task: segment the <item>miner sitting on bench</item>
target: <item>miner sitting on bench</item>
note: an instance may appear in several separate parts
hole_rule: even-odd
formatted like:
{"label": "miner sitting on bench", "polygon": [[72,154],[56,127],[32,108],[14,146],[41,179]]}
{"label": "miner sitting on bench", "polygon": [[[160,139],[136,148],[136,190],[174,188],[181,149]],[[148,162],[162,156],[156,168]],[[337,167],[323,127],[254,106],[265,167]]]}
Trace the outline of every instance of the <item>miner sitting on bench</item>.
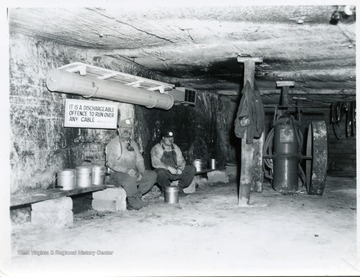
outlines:
{"label": "miner sitting on bench", "polygon": [[133,124],[130,119],[120,121],[118,128],[119,137],[118,135],[110,141],[106,147],[106,164],[110,169],[110,178],[108,183],[123,187],[127,195],[127,209],[131,210],[134,209],[138,210],[144,206],[141,197],[151,189],[156,181],[156,172],[149,170],[145,170],[144,161],[137,144],[131,138]]}
{"label": "miner sitting on bench", "polygon": [[161,141],[154,146],[151,150],[151,161],[157,175],[157,183],[159,184],[161,191],[161,195],[164,195],[165,189],[167,187],[174,181],[178,180],[179,196],[186,196],[186,193],[184,193],[183,189],[189,186],[194,178],[196,169],[193,165],[187,165],[180,149],[174,142],[174,133],[171,131],[165,131],[162,136]]}

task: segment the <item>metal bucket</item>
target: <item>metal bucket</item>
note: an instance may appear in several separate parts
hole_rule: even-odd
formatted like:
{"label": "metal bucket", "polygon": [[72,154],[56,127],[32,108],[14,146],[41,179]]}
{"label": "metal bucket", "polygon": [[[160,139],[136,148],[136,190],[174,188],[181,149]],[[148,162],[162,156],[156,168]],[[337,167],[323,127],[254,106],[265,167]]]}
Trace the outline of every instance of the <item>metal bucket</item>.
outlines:
{"label": "metal bucket", "polygon": [[170,187],[166,187],[165,191],[165,195],[164,199],[166,203],[173,204],[178,203],[179,201],[179,194],[178,196],[179,189],[177,187],[169,186]]}
{"label": "metal bucket", "polygon": [[92,182],[92,167],[86,166],[78,166],[80,167],[76,167],[76,179],[77,187],[85,188],[86,187],[90,187]]}
{"label": "metal bucket", "polygon": [[210,169],[215,170],[216,168],[216,160],[215,159],[211,159],[210,162]]}
{"label": "metal bucket", "polygon": [[104,184],[105,178],[106,168],[103,166],[93,166],[92,171],[92,185],[102,185]]}
{"label": "metal bucket", "polygon": [[75,188],[76,186],[75,169],[66,169],[57,173],[57,187],[59,187],[63,190],[71,190]]}
{"label": "metal bucket", "polygon": [[202,160],[200,159],[195,159],[193,162],[194,167],[195,165],[196,171],[197,172],[203,171],[202,170]]}

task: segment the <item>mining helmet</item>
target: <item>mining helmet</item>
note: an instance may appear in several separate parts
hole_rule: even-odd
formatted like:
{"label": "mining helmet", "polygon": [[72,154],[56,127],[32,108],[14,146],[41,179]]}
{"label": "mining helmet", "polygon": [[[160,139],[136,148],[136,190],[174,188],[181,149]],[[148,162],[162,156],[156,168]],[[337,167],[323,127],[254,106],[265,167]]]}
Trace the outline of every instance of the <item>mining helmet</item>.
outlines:
{"label": "mining helmet", "polygon": [[174,135],[173,131],[169,130],[167,130],[163,133],[163,137],[168,137],[169,138],[174,137]]}
{"label": "mining helmet", "polygon": [[125,120],[121,120],[118,125],[119,128],[132,128],[134,126],[132,120],[130,119],[123,119]]}

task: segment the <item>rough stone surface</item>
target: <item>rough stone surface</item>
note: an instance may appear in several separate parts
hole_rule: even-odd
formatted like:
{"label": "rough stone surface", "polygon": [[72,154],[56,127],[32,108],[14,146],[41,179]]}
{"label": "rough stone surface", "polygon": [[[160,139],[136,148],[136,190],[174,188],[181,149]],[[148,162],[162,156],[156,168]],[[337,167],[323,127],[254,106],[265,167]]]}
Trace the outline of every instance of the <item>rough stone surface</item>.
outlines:
{"label": "rough stone surface", "polygon": [[197,186],[196,182],[195,177],[191,183],[187,188],[183,189],[185,193],[194,193],[196,190],[196,184]]}
{"label": "rough stone surface", "polygon": [[109,188],[103,191],[95,192],[93,193],[92,208],[98,211],[110,211],[115,212],[119,211],[126,210],[126,193],[124,189],[122,188]]}
{"label": "rough stone surface", "polygon": [[38,225],[43,227],[52,228],[58,228],[62,227],[66,225],[71,225],[73,222],[73,212],[70,210],[59,210],[56,212],[50,212],[32,211],[31,216],[31,223],[34,225]]}
{"label": "rough stone surface", "polygon": [[12,225],[19,225],[31,222],[31,207],[27,206],[29,207],[21,208],[19,208],[11,210],[10,211],[10,216]]}
{"label": "rough stone surface", "polygon": [[[21,193],[37,188],[50,188],[55,187],[57,172],[66,168],[74,168],[82,163],[84,159],[89,159],[95,164],[104,164],[105,158],[104,151],[106,143],[116,134],[116,130],[100,129],[63,128],[64,102],[68,95],[55,92],[51,92],[47,89],[45,80],[48,72],[52,69],[74,62],[80,61],[85,63],[129,73],[135,73],[136,67],[130,67],[126,61],[122,63],[118,61],[114,64],[111,58],[101,59],[96,51],[90,50],[86,51],[75,47],[70,47],[43,40],[12,33],[9,39],[9,69],[10,93],[9,97],[10,109],[10,131],[11,135],[10,154],[11,176],[10,190],[12,194]],[[120,117],[134,117],[134,106],[130,104],[120,103],[119,108]]]}
{"label": "rough stone surface", "polygon": [[228,183],[229,181],[229,179],[226,173],[227,172],[219,171],[212,171],[207,173],[208,181],[210,183]]}
{"label": "rough stone surface", "polygon": [[[190,80],[176,79],[183,86],[191,86],[196,79],[198,93],[195,107],[176,106],[167,111],[158,111],[145,108],[144,118],[136,116],[135,137],[144,153],[145,161],[149,161],[149,151],[155,141],[159,140],[159,131],[165,126],[174,126],[178,132],[175,139],[190,164],[194,158],[217,158],[221,163],[238,161],[239,141],[233,134],[233,116],[238,104],[239,81],[241,83],[241,64],[237,62],[233,47],[241,49],[244,54],[260,55],[266,49],[265,62],[256,68],[256,77],[264,100],[270,99],[269,103],[278,103],[279,91],[273,83],[280,77],[300,81],[291,91],[302,95],[315,92],[311,97],[315,100],[301,103],[316,105],[325,100],[323,95],[329,93],[341,101],[348,95],[354,98],[356,85],[355,64],[355,48],[351,46],[355,37],[355,24],[342,24],[340,29],[327,23],[333,7],[329,6],[320,8],[321,21],[325,23],[311,28],[306,24],[274,27],[274,22],[243,24],[244,15],[252,17],[260,11],[240,15],[237,9],[232,12],[242,19],[238,22],[221,17],[230,29],[215,23],[217,31],[209,32],[198,24],[198,14],[185,12],[183,20],[187,21],[186,17],[195,15],[197,28],[191,28],[191,38],[195,39],[197,47],[179,40],[181,47],[173,47],[178,34],[164,35],[173,41],[162,52],[151,42],[146,45],[146,38],[158,40],[155,36],[143,32],[141,38],[134,34],[134,28],[128,28],[129,36],[119,41],[118,36],[106,36],[124,44],[114,50],[106,49],[90,49],[90,45],[100,46],[93,36],[88,38],[89,44],[82,48],[69,46],[78,46],[85,42],[77,35],[73,38],[66,32],[61,33],[66,39],[52,37],[60,32],[48,30],[48,36],[38,35],[33,28],[45,31],[49,24],[28,24],[26,10],[15,9],[10,12],[11,31],[9,39],[10,131],[11,135],[10,150],[11,180],[10,189],[13,194],[36,188],[47,188],[55,185],[56,172],[64,168],[78,166],[85,159],[90,159],[95,163],[103,164],[105,144],[116,134],[115,130],[63,128],[64,100],[68,95],[49,91],[44,83],[49,70],[77,61],[170,83],[176,83],[145,68],[151,68],[172,76],[185,74]],[[355,138],[339,140],[333,137],[329,142],[329,168],[341,174],[356,173],[356,159]],[[89,25],[83,26],[84,30],[68,21],[63,11],[53,10],[61,16],[55,17],[53,13],[34,13],[48,23],[45,17],[51,16],[54,30],[63,25],[55,23],[55,19],[64,20],[74,28],[67,29],[86,35],[94,36],[94,32],[87,32]],[[121,116],[133,115],[134,105],[120,104]],[[219,32],[230,31],[220,37],[230,38],[231,47],[225,47],[219,41]],[[282,40],[269,38],[269,30],[282,32]],[[182,28],[170,28],[167,30],[180,32],[187,39],[191,39]],[[212,45],[207,38],[201,34],[204,30],[217,41]],[[284,13],[287,23],[289,10],[277,9],[274,15],[278,19],[278,12]],[[230,98],[213,92],[224,89],[230,91]],[[259,48],[255,51],[254,44],[261,34],[267,37],[256,44]],[[344,30],[349,37],[348,47],[341,42],[344,38]],[[221,75],[221,82],[216,81],[220,69],[230,71]],[[140,23],[132,15],[128,20],[135,20],[139,26],[147,26],[146,22]],[[234,38],[243,37],[244,31],[248,41],[241,39],[234,45]],[[227,89],[224,82],[227,78],[233,80]],[[168,15],[168,11],[162,10],[165,16],[172,19],[175,14]],[[98,14],[85,8],[85,14]],[[325,42],[335,43],[339,51],[333,51],[335,46]],[[220,55],[216,48],[225,51],[225,55]],[[155,23],[158,28],[170,25]],[[218,22],[218,15],[213,13],[214,21]],[[289,12],[298,14],[298,7]],[[159,46],[164,47],[163,40],[159,39]],[[348,153],[342,154],[346,143]],[[283,45],[292,48],[284,52]],[[267,51],[270,44],[275,52]],[[142,47],[128,47],[133,43]],[[107,45],[113,45],[114,41],[107,41]],[[197,78],[199,73],[206,79]],[[257,29],[262,32],[245,31]],[[309,35],[310,42],[303,37]],[[310,28],[317,36],[309,33]],[[139,17],[148,20],[149,16]],[[337,67],[330,66],[333,61]],[[109,31],[107,22],[104,27]],[[176,16],[182,15],[176,10]],[[308,7],[309,12],[315,9]],[[136,63],[131,62],[133,56]],[[294,66],[296,60],[299,67]],[[67,14],[73,16],[73,11]],[[70,39],[75,39],[71,45]],[[199,44],[202,39],[204,44]]]}
{"label": "rough stone surface", "polygon": [[227,165],[226,166],[226,171],[225,171],[230,181],[236,181],[237,173],[237,165],[235,164],[229,164]]}
{"label": "rough stone surface", "polygon": [[116,212],[126,210],[126,201],[123,201],[123,199],[118,200],[120,201],[112,200],[94,199],[92,202],[92,207],[94,210],[101,211],[107,211]]}
{"label": "rough stone surface", "polygon": [[122,188],[109,188],[104,190],[96,192],[93,192],[93,199],[110,200],[116,200],[120,197],[126,198],[126,193],[124,189]]}
{"label": "rough stone surface", "polygon": [[[334,95],[341,90],[351,89],[355,95],[356,83],[355,61],[356,45],[356,13],[350,16],[341,16],[341,21],[337,27],[329,23],[330,16],[338,8],[331,5],[304,5],[268,6],[220,5],[216,7],[204,4],[196,8],[192,6],[156,7],[140,9],[137,4],[135,9],[120,7],[102,8],[100,13],[97,8],[69,9],[52,9],[47,11],[23,9],[10,9],[10,31],[49,39],[56,42],[81,47],[85,49],[98,49],[98,57],[107,56],[131,60],[155,72],[162,72],[166,75],[177,77],[182,84],[197,89],[217,89],[238,91],[240,71],[235,55],[248,56],[264,56],[264,63],[257,68],[257,75],[261,88],[274,92],[274,82],[279,79],[290,80],[304,84],[295,87],[297,91],[317,93],[318,88],[330,90]],[[96,32],[93,26],[90,22],[96,22]],[[339,7],[340,14],[344,7]],[[63,31],[59,32],[59,25]],[[48,60],[46,55],[43,60]]]}
{"label": "rough stone surface", "polygon": [[156,109],[151,110],[140,106],[135,106],[135,115],[139,122],[137,131],[143,143],[145,165],[149,167],[151,166],[150,152],[152,147],[161,140],[161,132],[166,128],[173,128],[174,132],[175,142],[181,149],[184,157],[188,164],[192,164],[195,159],[201,158],[204,162],[204,167],[206,162],[214,157],[218,158],[220,163],[224,160],[220,151],[218,151],[217,135],[218,131],[217,118],[223,111],[219,111],[219,99],[218,95],[210,92],[197,91],[196,106],[191,106],[175,105],[169,110],[164,110]]}
{"label": "rough stone surface", "polygon": [[32,211],[31,212],[31,223],[35,225],[46,227],[53,227],[57,228],[62,226],[69,225],[73,223],[73,214],[72,210],[73,206],[73,200],[69,197],[60,197],[62,198],[52,199],[32,204],[31,207]]}
{"label": "rough stone surface", "polygon": [[200,176],[196,175],[194,178],[193,183],[194,181],[196,185],[196,189],[198,186],[199,188],[207,185],[208,183],[208,179],[206,178],[204,178]]}
{"label": "rough stone surface", "polygon": [[[194,194],[180,199],[178,205],[167,205],[162,198],[154,197],[145,208],[138,211],[115,213],[88,211],[79,214],[72,228],[67,228],[55,233],[50,230],[43,230],[26,225],[12,229],[12,243],[9,252],[12,268],[17,271],[16,276],[40,276],[54,276],[54,269],[61,276],[149,276],[252,276],[295,276],[299,275],[314,276],[359,276],[359,263],[357,249],[357,209],[356,178],[328,178],[323,197],[308,195],[306,193],[289,196],[279,194],[266,184],[263,192],[252,197],[251,207],[241,209],[237,204],[237,183],[205,186]],[[48,256],[20,255],[18,250],[87,250],[114,251],[112,255],[78,256]]]}
{"label": "rough stone surface", "polygon": [[48,212],[54,213],[64,211],[71,211],[73,207],[73,202],[71,198],[69,197],[60,197],[62,198],[52,199],[32,204],[31,206],[32,212],[44,212],[50,213]]}

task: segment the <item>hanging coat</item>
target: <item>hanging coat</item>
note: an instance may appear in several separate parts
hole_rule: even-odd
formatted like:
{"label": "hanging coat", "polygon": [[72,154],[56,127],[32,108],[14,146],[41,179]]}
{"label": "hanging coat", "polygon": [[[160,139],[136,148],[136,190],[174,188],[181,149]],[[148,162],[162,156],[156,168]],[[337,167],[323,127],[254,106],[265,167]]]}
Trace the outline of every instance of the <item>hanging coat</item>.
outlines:
{"label": "hanging coat", "polygon": [[243,138],[246,131],[246,143],[248,144],[252,143],[254,138],[260,138],[264,130],[265,118],[265,114],[263,105],[261,99],[260,93],[255,85],[255,90],[252,89],[249,81],[247,81],[242,91],[242,96],[237,113],[234,125],[235,125],[235,135],[239,138]]}

